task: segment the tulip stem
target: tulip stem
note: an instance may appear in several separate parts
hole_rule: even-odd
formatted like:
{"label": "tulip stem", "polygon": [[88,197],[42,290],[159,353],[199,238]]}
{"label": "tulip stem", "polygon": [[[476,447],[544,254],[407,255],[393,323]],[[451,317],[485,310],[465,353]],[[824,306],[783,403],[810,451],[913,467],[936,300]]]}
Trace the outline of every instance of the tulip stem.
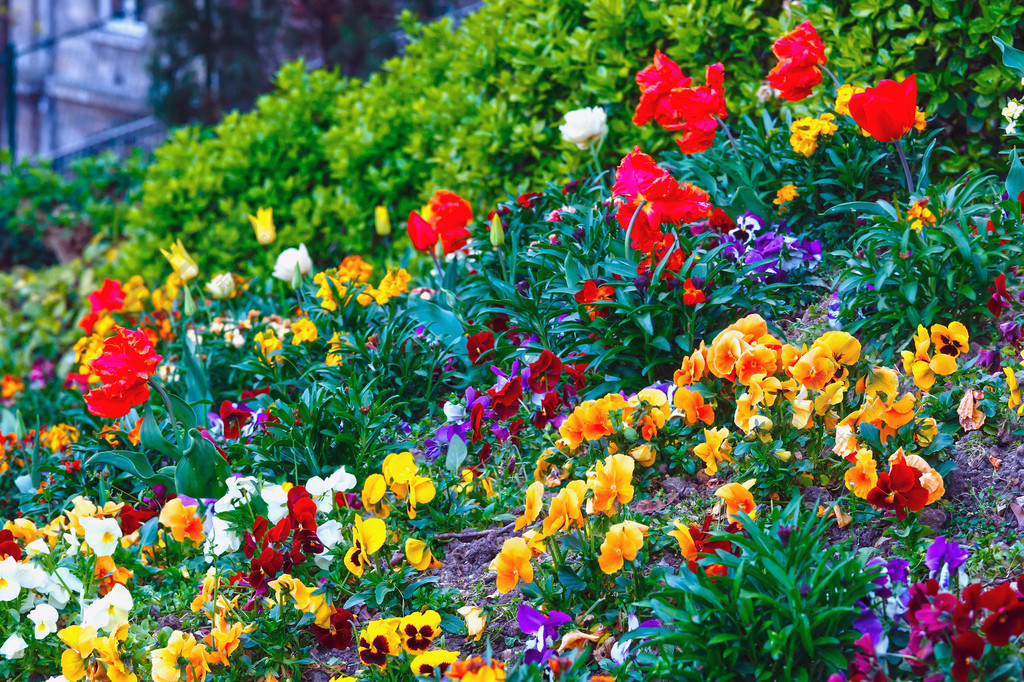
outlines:
{"label": "tulip stem", "polygon": [[632,231],[640,213],[647,204],[648,202],[645,198],[637,207],[628,224],[624,241],[625,259],[630,260],[632,256],[631,248],[630,244]]}
{"label": "tulip stem", "polygon": [[151,387],[154,388],[161,397],[166,411],[168,420],[172,426],[180,448],[184,448],[184,441],[168,394],[156,379],[149,377],[148,382]]}
{"label": "tulip stem", "polygon": [[737,143],[730,129],[720,117],[714,114],[715,119],[722,128],[734,152],[737,148]]}
{"label": "tulip stem", "polygon": [[904,171],[909,194],[913,194],[915,190],[914,185],[909,166],[904,150],[902,146],[901,140],[896,140],[895,143],[896,149]]}
{"label": "tulip stem", "polygon": [[837,90],[842,86],[842,85],[835,74],[829,69],[825,65],[819,64],[819,68],[830,77],[834,84]]}

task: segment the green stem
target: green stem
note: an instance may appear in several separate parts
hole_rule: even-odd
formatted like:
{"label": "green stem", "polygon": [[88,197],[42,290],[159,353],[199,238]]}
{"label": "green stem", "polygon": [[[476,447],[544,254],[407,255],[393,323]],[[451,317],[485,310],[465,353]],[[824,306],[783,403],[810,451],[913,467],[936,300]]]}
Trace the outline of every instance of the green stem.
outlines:
{"label": "green stem", "polygon": [[722,128],[728,140],[730,145],[734,151],[737,149],[737,143],[730,129],[726,123],[719,117],[715,114],[714,118]]}
{"label": "green stem", "polygon": [[169,395],[154,377],[150,377],[148,380],[149,385],[161,396],[167,414],[167,418],[173,428],[179,447],[184,448],[184,439],[177,420],[175,417]]}
{"label": "green stem", "polygon": [[647,204],[648,202],[645,198],[637,207],[628,224],[624,241],[625,259],[630,260],[632,256],[632,253],[630,244],[632,231],[640,213]]}
{"label": "green stem", "polygon": [[830,77],[834,84],[837,90],[842,86],[842,85],[836,75],[829,69],[825,66],[819,63],[819,69]]}
{"label": "green stem", "polygon": [[896,149],[904,170],[906,182],[909,194],[914,194],[914,186],[908,162],[902,145],[901,140],[896,140],[895,143]]}

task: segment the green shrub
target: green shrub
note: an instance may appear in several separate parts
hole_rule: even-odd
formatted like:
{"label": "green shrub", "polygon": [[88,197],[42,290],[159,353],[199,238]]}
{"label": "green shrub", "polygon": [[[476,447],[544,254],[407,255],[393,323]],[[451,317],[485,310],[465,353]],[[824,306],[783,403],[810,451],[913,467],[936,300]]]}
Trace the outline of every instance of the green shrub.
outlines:
{"label": "green shrub", "polygon": [[[774,59],[769,52],[772,40],[807,17],[819,28],[831,58],[829,64],[849,80],[865,84],[918,71],[924,108],[992,132],[998,122],[999,94],[1016,85],[1013,76],[999,65],[998,50],[989,35],[1012,38],[1024,9],[1010,0],[910,4],[807,1],[786,14],[781,3],[764,1],[653,3],[643,0],[494,0],[453,31],[447,20],[423,27],[406,20],[406,27],[416,38],[405,57],[391,60],[364,84],[322,72],[304,73],[301,64],[287,65],[278,76],[278,93],[261,98],[251,114],[233,114],[207,132],[191,129],[179,132],[159,152],[145,182],[141,206],[131,217],[140,241],[126,255],[123,271],[153,275],[159,247],[180,236],[208,274],[252,261],[266,272],[279,249],[306,240],[320,260],[335,260],[342,251],[368,252],[374,206],[388,205],[397,225],[435,189],[444,186],[466,196],[481,213],[502,197],[583,170],[587,156],[560,140],[557,127],[564,112],[583,106],[605,106],[611,130],[600,159],[607,168],[637,143],[650,153],[672,147],[671,138],[650,126],[637,130],[629,120],[639,93],[632,78],[659,47],[701,81],[703,65],[721,60],[727,65],[727,99],[734,114],[760,107],[757,94]],[[243,215],[260,207],[273,208],[280,229],[277,248],[259,248]],[[985,157],[989,141],[967,149],[962,164]]]}
{"label": "green shrub", "polygon": [[[33,266],[54,262],[69,263],[79,256],[87,244],[99,233],[116,238],[129,202],[142,179],[143,159],[140,153],[123,159],[109,153],[74,161],[69,173],[63,174],[52,169],[47,161],[22,161],[10,168],[10,172],[0,184],[0,229],[6,232],[12,244],[9,253],[0,252],[0,263]],[[8,163],[5,151],[0,157],[0,164]]]}

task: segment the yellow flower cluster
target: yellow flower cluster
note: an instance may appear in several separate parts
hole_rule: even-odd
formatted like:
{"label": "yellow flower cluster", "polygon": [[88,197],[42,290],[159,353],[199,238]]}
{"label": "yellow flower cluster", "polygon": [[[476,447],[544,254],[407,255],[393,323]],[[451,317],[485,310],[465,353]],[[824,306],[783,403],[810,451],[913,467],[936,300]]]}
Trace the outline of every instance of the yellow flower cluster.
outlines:
{"label": "yellow flower cluster", "polygon": [[928,199],[921,199],[914,202],[908,210],[908,218],[912,219],[911,225],[912,229],[919,231],[926,225],[931,226],[935,225],[936,221],[936,217],[932,211],[928,208]]}
{"label": "yellow flower cluster", "polygon": [[839,129],[834,122],[835,114],[825,113],[818,118],[810,117],[805,117],[793,122],[790,129],[791,134],[790,143],[794,151],[806,157],[810,156],[818,149],[818,138],[822,136],[831,136]]}

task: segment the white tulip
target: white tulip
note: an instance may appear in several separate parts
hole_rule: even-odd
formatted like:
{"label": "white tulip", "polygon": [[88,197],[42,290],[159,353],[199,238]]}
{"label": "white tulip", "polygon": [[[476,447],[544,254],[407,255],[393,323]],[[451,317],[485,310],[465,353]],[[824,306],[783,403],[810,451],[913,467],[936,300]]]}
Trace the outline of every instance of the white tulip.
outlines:
{"label": "white tulip", "polygon": [[112,555],[118,545],[118,541],[123,534],[116,519],[86,517],[79,520],[83,529],[85,542],[95,553],[99,557]]}
{"label": "white tulip", "polygon": [[228,273],[221,273],[214,276],[205,288],[215,300],[225,300],[231,297],[235,292],[235,282],[233,276]]}
{"label": "white tulip", "polygon": [[581,150],[589,149],[591,144],[603,138],[608,132],[607,115],[602,107],[591,107],[574,110],[565,114],[565,123],[559,126],[563,140],[574,144]]}
{"label": "white tulip", "polygon": [[291,284],[296,278],[296,271],[303,276],[309,275],[312,270],[312,262],[304,243],[297,248],[288,248],[281,252],[276,261],[273,272],[273,277]]}
{"label": "white tulip", "polygon": [[52,606],[44,603],[37,606],[28,613],[27,617],[34,625],[33,629],[35,637],[38,640],[45,638],[49,634],[57,630],[58,611]]}
{"label": "white tulip", "polygon": [[0,655],[8,659],[19,659],[23,657],[27,647],[27,642],[16,633],[8,638],[0,648]]}

